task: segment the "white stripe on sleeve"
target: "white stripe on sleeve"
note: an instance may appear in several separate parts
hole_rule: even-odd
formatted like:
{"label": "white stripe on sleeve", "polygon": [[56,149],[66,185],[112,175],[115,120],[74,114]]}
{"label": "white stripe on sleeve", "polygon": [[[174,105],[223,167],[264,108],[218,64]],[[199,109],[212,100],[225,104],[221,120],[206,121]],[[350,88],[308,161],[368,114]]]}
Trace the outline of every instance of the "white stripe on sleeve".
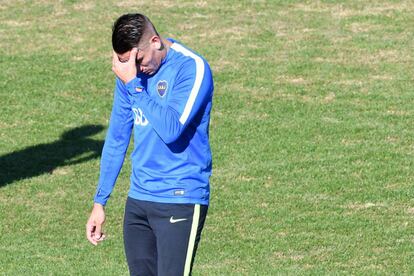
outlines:
{"label": "white stripe on sleeve", "polygon": [[179,120],[182,125],[184,125],[188,118],[190,114],[194,104],[196,98],[200,89],[202,81],[204,74],[204,63],[202,59],[198,56],[182,46],[183,45],[177,44],[179,43],[175,43],[170,47],[172,48],[178,52],[182,53],[183,55],[188,56],[194,59],[196,64],[196,76],[194,84],[189,97],[186,104],[183,112]]}

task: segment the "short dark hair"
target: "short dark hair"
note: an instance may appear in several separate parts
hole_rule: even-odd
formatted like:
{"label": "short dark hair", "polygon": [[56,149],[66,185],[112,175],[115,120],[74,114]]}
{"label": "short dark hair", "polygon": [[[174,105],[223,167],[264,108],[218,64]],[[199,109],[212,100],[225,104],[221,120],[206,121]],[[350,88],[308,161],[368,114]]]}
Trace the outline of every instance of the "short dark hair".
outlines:
{"label": "short dark hair", "polygon": [[136,13],[132,14],[125,14],[118,18],[115,22],[113,26],[112,33],[112,44],[113,48],[116,53],[121,54],[131,50],[132,48],[137,47],[141,39],[148,29],[151,28],[154,30],[155,34],[159,35],[158,34],[154,27],[149,18],[142,14]]}

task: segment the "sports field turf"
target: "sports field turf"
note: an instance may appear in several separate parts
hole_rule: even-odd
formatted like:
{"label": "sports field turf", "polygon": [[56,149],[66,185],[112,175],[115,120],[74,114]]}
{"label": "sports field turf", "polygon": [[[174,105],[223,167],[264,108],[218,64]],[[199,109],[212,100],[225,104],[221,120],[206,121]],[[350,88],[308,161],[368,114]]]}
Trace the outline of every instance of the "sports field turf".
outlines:
{"label": "sports field turf", "polygon": [[210,210],[194,267],[194,275],[414,274],[414,16],[414,1],[99,1],[0,1],[0,275],[127,275],[122,236],[122,215],[129,182],[130,163],[127,159],[107,208],[106,241],[96,248],[89,244],[84,233],[99,173],[99,158],[111,109],[114,78],[111,68],[111,27],[114,19],[125,12],[141,12],[148,15],[163,35],[180,40],[206,57],[213,69],[216,86],[210,133],[214,164]]}

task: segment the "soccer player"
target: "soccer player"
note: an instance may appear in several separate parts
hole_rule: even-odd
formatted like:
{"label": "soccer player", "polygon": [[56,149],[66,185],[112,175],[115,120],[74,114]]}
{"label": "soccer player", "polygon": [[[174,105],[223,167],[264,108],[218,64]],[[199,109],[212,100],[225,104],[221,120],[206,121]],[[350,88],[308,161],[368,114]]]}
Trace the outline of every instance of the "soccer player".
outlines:
{"label": "soccer player", "polygon": [[94,199],[94,205],[86,227],[86,234],[89,241],[95,245],[104,240],[102,226],[105,220],[104,208],[111,193],[124,160],[132,131],[134,135],[134,149],[131,156],[132,168],[128,197],[126,201],[124,221],[124,244],[130,275],[189,275],[205,220],[209,202],[209,182],[212,166],[212,161],[209,143],[209,123],[213,92],[213,82],[211,70],[205,59],[182,44],[172,39],[166,39],[160,36],[154,26],[147,17],[141,14],[125,14],[115,21],[112,34],[113,54],[112,69],[116,75],[113,106],[108,130],[102,153],[99,181]]}

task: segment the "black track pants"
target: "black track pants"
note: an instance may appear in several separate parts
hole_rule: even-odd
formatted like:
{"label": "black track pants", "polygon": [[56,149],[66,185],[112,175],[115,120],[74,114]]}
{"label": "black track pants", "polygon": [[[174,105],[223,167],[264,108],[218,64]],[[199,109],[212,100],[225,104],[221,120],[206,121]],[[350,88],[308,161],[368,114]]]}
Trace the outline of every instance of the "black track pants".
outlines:
{"label": "black track pants", "polygon": [[208,206],[196,204],[172,204],[151,202],[138,200],[128,197],[125,208],[124,227],[124,246],[130,273],[132,275],[148,276],[153,275],[163,276],[190,275],[192,266],[207,213]]}

